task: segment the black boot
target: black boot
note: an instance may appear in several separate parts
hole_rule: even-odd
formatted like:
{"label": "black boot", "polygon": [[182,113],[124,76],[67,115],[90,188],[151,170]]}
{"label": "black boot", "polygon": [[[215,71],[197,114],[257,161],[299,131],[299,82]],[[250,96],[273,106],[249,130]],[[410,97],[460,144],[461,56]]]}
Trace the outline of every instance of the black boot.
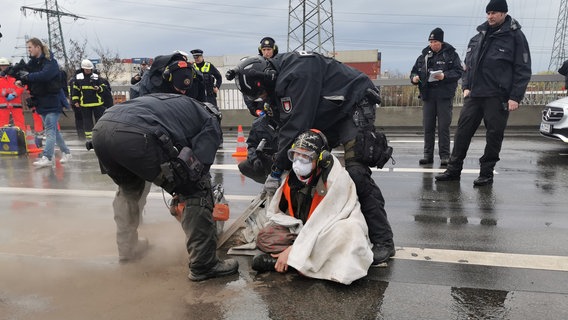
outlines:
{"label": "black boot", "polygon": [[255,255],[252,261],[252,269],[259,272],[271,271],[275,271],[275,265],[277,261],[277,259],[266,253]]}
{"label": "black boot", "polygon": [[203,273],[197,273],[190,270],[188,278],[193,281],[202,281],[210,278],[226,276],[234,274],[238,272],[238,261],[231,259],[227,259],[223,261],[219,260],[215,266],[211,269]]}
{"label": "black boot", "polygon": [[476,179],[473,181],[474,186],[484,186],[489,185],[493,183],[493,175],[481,175]]}
{"label": "black boot", "polygon": [[373,261],[371,267],[375,267],[387,261],[392,257],[395,255],[395,251],[394,246],[392,243],[381,243],[379,244],[374,244],[372,248],[373,256]]}
{"label": "black boot", "polygon": [[435,180],[438,181],[458,181],[460,180],[460,176],[459,174],[455,174],[451,172],[448,170],[447,170],[441,174],[435,176]]}
{"label": "black boot", "polygon": [[421,159],[420,158],[419,163],[421,165],[432,164],[433,162],[433,157],[425,157]]}

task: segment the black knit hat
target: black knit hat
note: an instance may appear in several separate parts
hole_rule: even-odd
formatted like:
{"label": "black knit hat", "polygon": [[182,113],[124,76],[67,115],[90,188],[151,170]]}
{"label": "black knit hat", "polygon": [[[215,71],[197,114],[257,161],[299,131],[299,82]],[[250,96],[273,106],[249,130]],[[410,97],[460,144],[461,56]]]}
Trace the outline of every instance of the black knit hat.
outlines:
{"label": "black knit hat", "polygon": [[506,0],[490,0],[490,1],[486,8],[486,12],[491,12],[489,11],[498,12],[504,12],[504,13],[508,12],[508,6]]}
{"label": "black knit hat", "polygon": [[273,38],[269,37],[265,37],[261,39],[260,43],[260,47],[263,48],[273,48],[273,50],[275,45],[275,41]]}
{"label": "black knit hat", "polygon": [[440,28],[436,28],[432,30],[428,38],[428,40],[436,40],[442,42],[443,42],[444,38],[444,31]]}

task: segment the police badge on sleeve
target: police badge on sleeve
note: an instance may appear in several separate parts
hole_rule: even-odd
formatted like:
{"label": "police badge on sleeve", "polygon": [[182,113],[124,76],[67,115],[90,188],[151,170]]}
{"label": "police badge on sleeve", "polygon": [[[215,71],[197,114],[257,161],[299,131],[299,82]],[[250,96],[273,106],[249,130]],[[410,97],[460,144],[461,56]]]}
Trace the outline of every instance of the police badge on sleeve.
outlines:
{"label": "police badge on sleeve", "polygon": [[284,97],[280,99],[281,101],[282,108],[285,113],[290,113],[292,109],[292,102],[290,97]]}

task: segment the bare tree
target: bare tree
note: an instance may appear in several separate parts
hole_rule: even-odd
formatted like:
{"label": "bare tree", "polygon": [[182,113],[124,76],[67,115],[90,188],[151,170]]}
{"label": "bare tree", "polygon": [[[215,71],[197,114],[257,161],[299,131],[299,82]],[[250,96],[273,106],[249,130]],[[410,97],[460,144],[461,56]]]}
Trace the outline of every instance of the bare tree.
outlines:
{"label": "bare tree", "polygon": [[121,62],[118,52],[114,52],[107,48],[103,48],[99,42],[99,47],[93,49],[100,59],[100,63],[97,66],[101,76],[107,79],[111,84],[125,71],[124,66]]}
{"label": "bare tree", "polygon": [[87,40],[85,39],[80,43],[77,41],[70,39],[69,41],[70,45],[68,51],[68,57],[69,65],[67,70],[65,70],[69,79],[75,75],[75,70],[79,69],[82,60],[86,58],[87,54],[86,46]]}

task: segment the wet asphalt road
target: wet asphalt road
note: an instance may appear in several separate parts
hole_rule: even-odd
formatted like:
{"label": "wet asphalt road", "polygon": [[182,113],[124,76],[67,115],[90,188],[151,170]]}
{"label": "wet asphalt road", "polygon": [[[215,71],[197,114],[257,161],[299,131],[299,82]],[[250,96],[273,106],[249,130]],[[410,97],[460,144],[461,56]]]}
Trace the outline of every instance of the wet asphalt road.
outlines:
{"label": "wet asphalt road", "polygon": [[[159,188],[154,186],[148,200],[139,234],[149,238],[152,247],[140,262],[124,265],[117,263],[111,204],[115,187],[109,178],[100,174],[94,153],[87,152],[71,132],[64,133],[75,157],[69,164],[35,170],[31,164],[37,156],[0,158],[0,319],[538,319],[568,319],[568,164],[568,145],[541,137],[535,132],[508,130],[492,187],[473,188],[472,182],[477,177],[478,161],[484,146],[484,136],[476,136],[471,146],[460,182],[435,183],[433,176],[442,170],[437,158],[433,166],[418,166],[423,144],[419,133],[391,133],[387,135],[395,151],[396,164],[372,173],[386,198],[386,207],[395,236],[397,254],[387,267],[370,269],[368,276],[349,286],[305,278],[295,274],[258,274],[250,269],[250,256],[233,256],[240,262],[239,275],[196,283],[188,281],[183,231],[167,211]],[[231,208],[231,220],[226,223],[225,230],[261,189],[261,185],[241,176],[231,155],[235,150],[236,134],[227,133],[212,170],[214,182],[223,183]],[[233,237],[219,252],[222,257],[237,238]]]}

